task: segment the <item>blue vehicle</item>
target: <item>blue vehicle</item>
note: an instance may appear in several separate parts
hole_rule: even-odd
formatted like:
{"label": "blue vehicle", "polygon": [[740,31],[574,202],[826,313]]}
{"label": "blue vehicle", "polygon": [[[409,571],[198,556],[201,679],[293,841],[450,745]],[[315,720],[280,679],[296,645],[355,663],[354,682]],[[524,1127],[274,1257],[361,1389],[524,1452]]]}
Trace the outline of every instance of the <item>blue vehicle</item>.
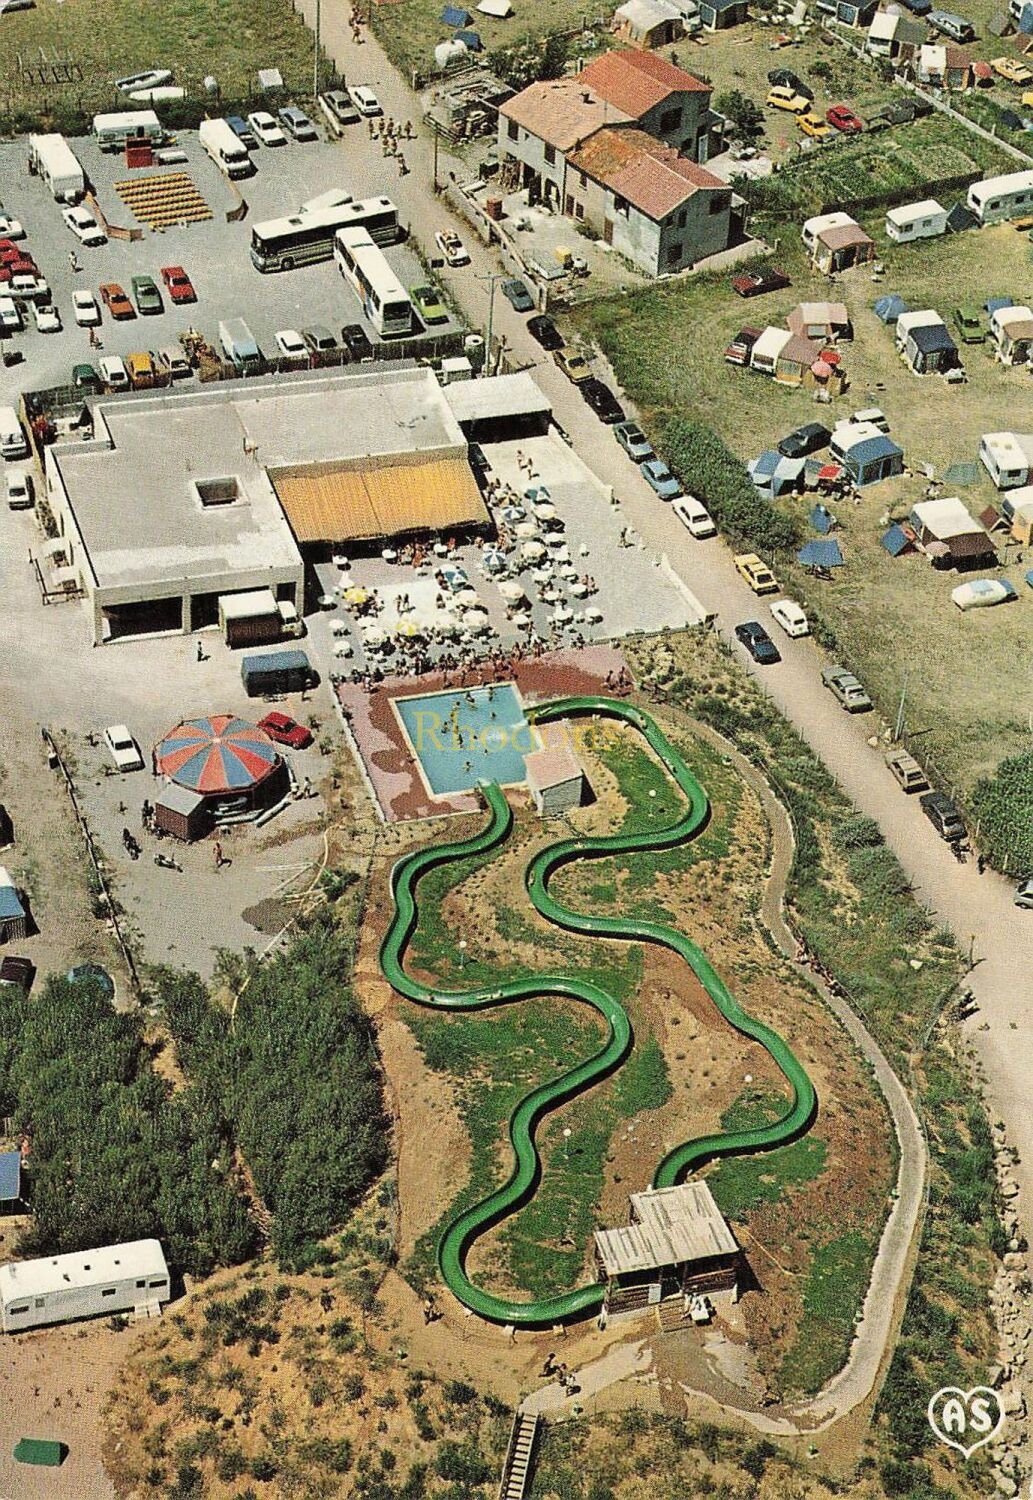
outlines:
{"label": "blue vehicle", "polygon": [[661,499],[665,501],[671,501],[680,496],[682,492],[680,484],[660,458],[645,460],[640,466],[640,471],[646,480]]}
{"label": "blue vehicle", "polygon": [[225,121],[245,146],[250,150],[257,149],[258,142],[253,132],[245,119],[236,115],[225,116]]}
{"label": "blue vehicle", "polygon": [[735,636],[744,646],[751,656],[758,664],[765,665],[775,664],[781,661],[780,653],[761,623],[757,621],[748,621],[735,626]]}

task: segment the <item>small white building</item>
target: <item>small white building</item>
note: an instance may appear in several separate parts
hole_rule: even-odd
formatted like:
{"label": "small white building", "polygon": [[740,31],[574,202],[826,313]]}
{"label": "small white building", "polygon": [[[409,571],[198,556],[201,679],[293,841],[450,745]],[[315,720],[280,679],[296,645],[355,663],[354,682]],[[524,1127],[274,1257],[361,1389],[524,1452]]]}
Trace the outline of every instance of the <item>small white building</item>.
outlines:
{"label": "small white building", "polygon": [[557,721],[550,729],[547,742],[543,747],[525,755],[524,760],[528,787],[540,817],[559,816],[579,806],[583,797],[585,782],[584,771],[574,751],[572,743],[572,730],[569,721]]}
{"label": "small white building", "polygon": [[997,358],[1006,365],[1028,363],[1033,346],[1033,310],[1027,305],[1013,306],[995,309],[990,318],[990,334],[995,346]]}
{"label": "small white building", "polygon": [[966,201],[969,209],[983,225],[1033,212],[1033,170],[1026,170],[981,180],[970,185]]}
{"label": "small white building", "polygon": [[933,199],[927,199],[911,204],[902,205],[889,210],[886,215],[885,229],[888,237],[896,243],[906,243],[926,237],[937,237],[946,233],[947,211],[939,202]]}
{"label": "small white building", "polygon": [[161,1246],[157,1239],[147,1239],[62,1255],[0,1265],[0,1327],[4,1333],[15,1333],[31,1328],[137,1309],[170,1300],[169,1272]]}
{"label": "small white building", "polygon": [[984,433],[980,440],[979,456],[996,487],[1001,490],[1025,486],[1033,480],[1033,434],[1018,434],[1011,432]]}

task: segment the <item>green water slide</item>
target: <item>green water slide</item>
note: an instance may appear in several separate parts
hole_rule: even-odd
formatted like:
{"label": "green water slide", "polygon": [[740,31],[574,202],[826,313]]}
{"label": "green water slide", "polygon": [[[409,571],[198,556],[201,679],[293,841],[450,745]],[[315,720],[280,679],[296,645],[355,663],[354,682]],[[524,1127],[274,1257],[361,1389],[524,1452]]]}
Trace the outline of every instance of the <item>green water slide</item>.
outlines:
{"label": "green water slide", "polygon": [[[601,1306],[604,1289],[598,1282],[546,1299],[524,1302],[498,1297],[476,1286],[466,1274],[465,1259],[472,1242],[528,1201],[536,1190],[542,1169],[534,1138],[539,1118],[613,1072],[625,1058],[632,1041],[631,1022],[621,1003],[598,986],[569,975],[536,973],[490,988],[456,991],[417,982],[404,971],[405,952],[419,921],[416,889],[428,870],[490,851],[506,839],[512,824],[512,812],[498,784],[482,787],[490,816],[487,825],[471,838],[418,851],[399,860],[392,872],[391,885],[395,908],[379,954],[384,975],[398,993],[418,1004],[451,1011],[474,1010],[536,997],[559,996],[592,1007],[608,1028],[604,1045],[591,1057],[529,1093],[515,1108],[508,1124],[514,1164],[506,1183],[455,1217],[445,1229],[438,1246],[439,1269],[447,1285],[463,1304],[490,1321],[529,1327],[547,1325],[593,1312]],[[531,860],[524,875],[529,898],[541,915],[565,930],[582,935],[659,944],[682,955],[726,1020],[738,1031],[761,1044],[780,1068],[792,1091],[788,1107],[778,1120],[757,1129],[704,1135],[674,1148],[657,1166],[652,1185],[666,1187],[713,1158],[771,1149],[791,1141],[809,1126],[817,1104],[812,1082],[788,1046],[773,1030],[744,1012],[697,944],[669,926],[628,917],[581,913],[564,905],[548,891],[553,872],[574,861],[673,848],[692,840],[706,824],[710,809],[703,787],[650,715],[623,701],[592,697],[573,697],[534,707],[527,713],[535,722],[587,716],[623,721],[641,733],[688,800],[684,815],[665,828],[601,837],[564,839],[547,847]]]}

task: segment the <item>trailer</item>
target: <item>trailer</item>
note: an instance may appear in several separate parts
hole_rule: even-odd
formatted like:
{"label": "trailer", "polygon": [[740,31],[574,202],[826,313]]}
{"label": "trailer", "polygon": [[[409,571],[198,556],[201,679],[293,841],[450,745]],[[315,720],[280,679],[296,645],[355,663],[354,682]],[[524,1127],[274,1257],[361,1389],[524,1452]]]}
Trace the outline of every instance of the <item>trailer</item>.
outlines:
{"label": "trailer", "polygon": [[303,650],[286,650],[259,655],[244,656],[241,665],[241,678],[248,697],[277,695],[308,690],[317,685],[319,679]]}
{"label": "trailer", "polygon": [[45,183],[55,200],[62,203],[74,203],[84,194],[86,185],[83,168],[64,137],[59,134],[29,135],[29,170]]}
{"label": "trailer", "polygon": [[1033,210],[1033,170],[1023,170],[986,179],[972,183],[968,189],[966,205],[982,226],[1028,214]]}
{"label": "trailer", "polygon": [[165,132],[155,112],[151,110],[139,110],[99,114],[93,117],[93,134],[98,147],[103,151],[119,151],[128,146],[143,144],[160,145],[165,137]]}
{"label": "trailer", "polygon": [[106,1314],[152,1308],[170,1299],[170,1276],[161,1245],[156,1239],[147,1239],[0,1266],[0,1328],[7,1333]]}
{"label": "trailer", "polygon": [[231,180],[253,175],[255,169],[250,153],[240,138],[224,118],[202,120],[198,132],[199,142],[216,166]]}

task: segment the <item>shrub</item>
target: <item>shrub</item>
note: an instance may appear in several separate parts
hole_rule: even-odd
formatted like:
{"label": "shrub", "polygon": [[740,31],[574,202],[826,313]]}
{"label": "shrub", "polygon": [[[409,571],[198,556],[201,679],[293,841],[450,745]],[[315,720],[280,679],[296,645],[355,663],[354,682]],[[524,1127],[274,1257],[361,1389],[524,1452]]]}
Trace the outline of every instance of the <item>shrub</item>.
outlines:
{"label": "shrub", "polygon": [[735,457],[712,429],[680,416],[672,416],[663,423],[660,445],[670,468],[682,481],[686,488],[702,500],[722,530],[734,541],[771,552],[790,548],[797,539],[797,524],[792,518],[782,514],[759,495],[742,462]]}
{"label": "shrub", "polygon": [[1002,760],[991,777],[981,779],[974,788],[971,799],[971,810],[979,825],[979,839],[982,852],[994,867],[1022,877],[1033,873],[1033,750]]}
{"label": "shrub", "polygon": [[835,827],[833,835],[836,846],[840,849],[846,851],[864,848],[874,848],[884,842],[882,833],[876,820],[866,816],[858,814],[839,822]]}

